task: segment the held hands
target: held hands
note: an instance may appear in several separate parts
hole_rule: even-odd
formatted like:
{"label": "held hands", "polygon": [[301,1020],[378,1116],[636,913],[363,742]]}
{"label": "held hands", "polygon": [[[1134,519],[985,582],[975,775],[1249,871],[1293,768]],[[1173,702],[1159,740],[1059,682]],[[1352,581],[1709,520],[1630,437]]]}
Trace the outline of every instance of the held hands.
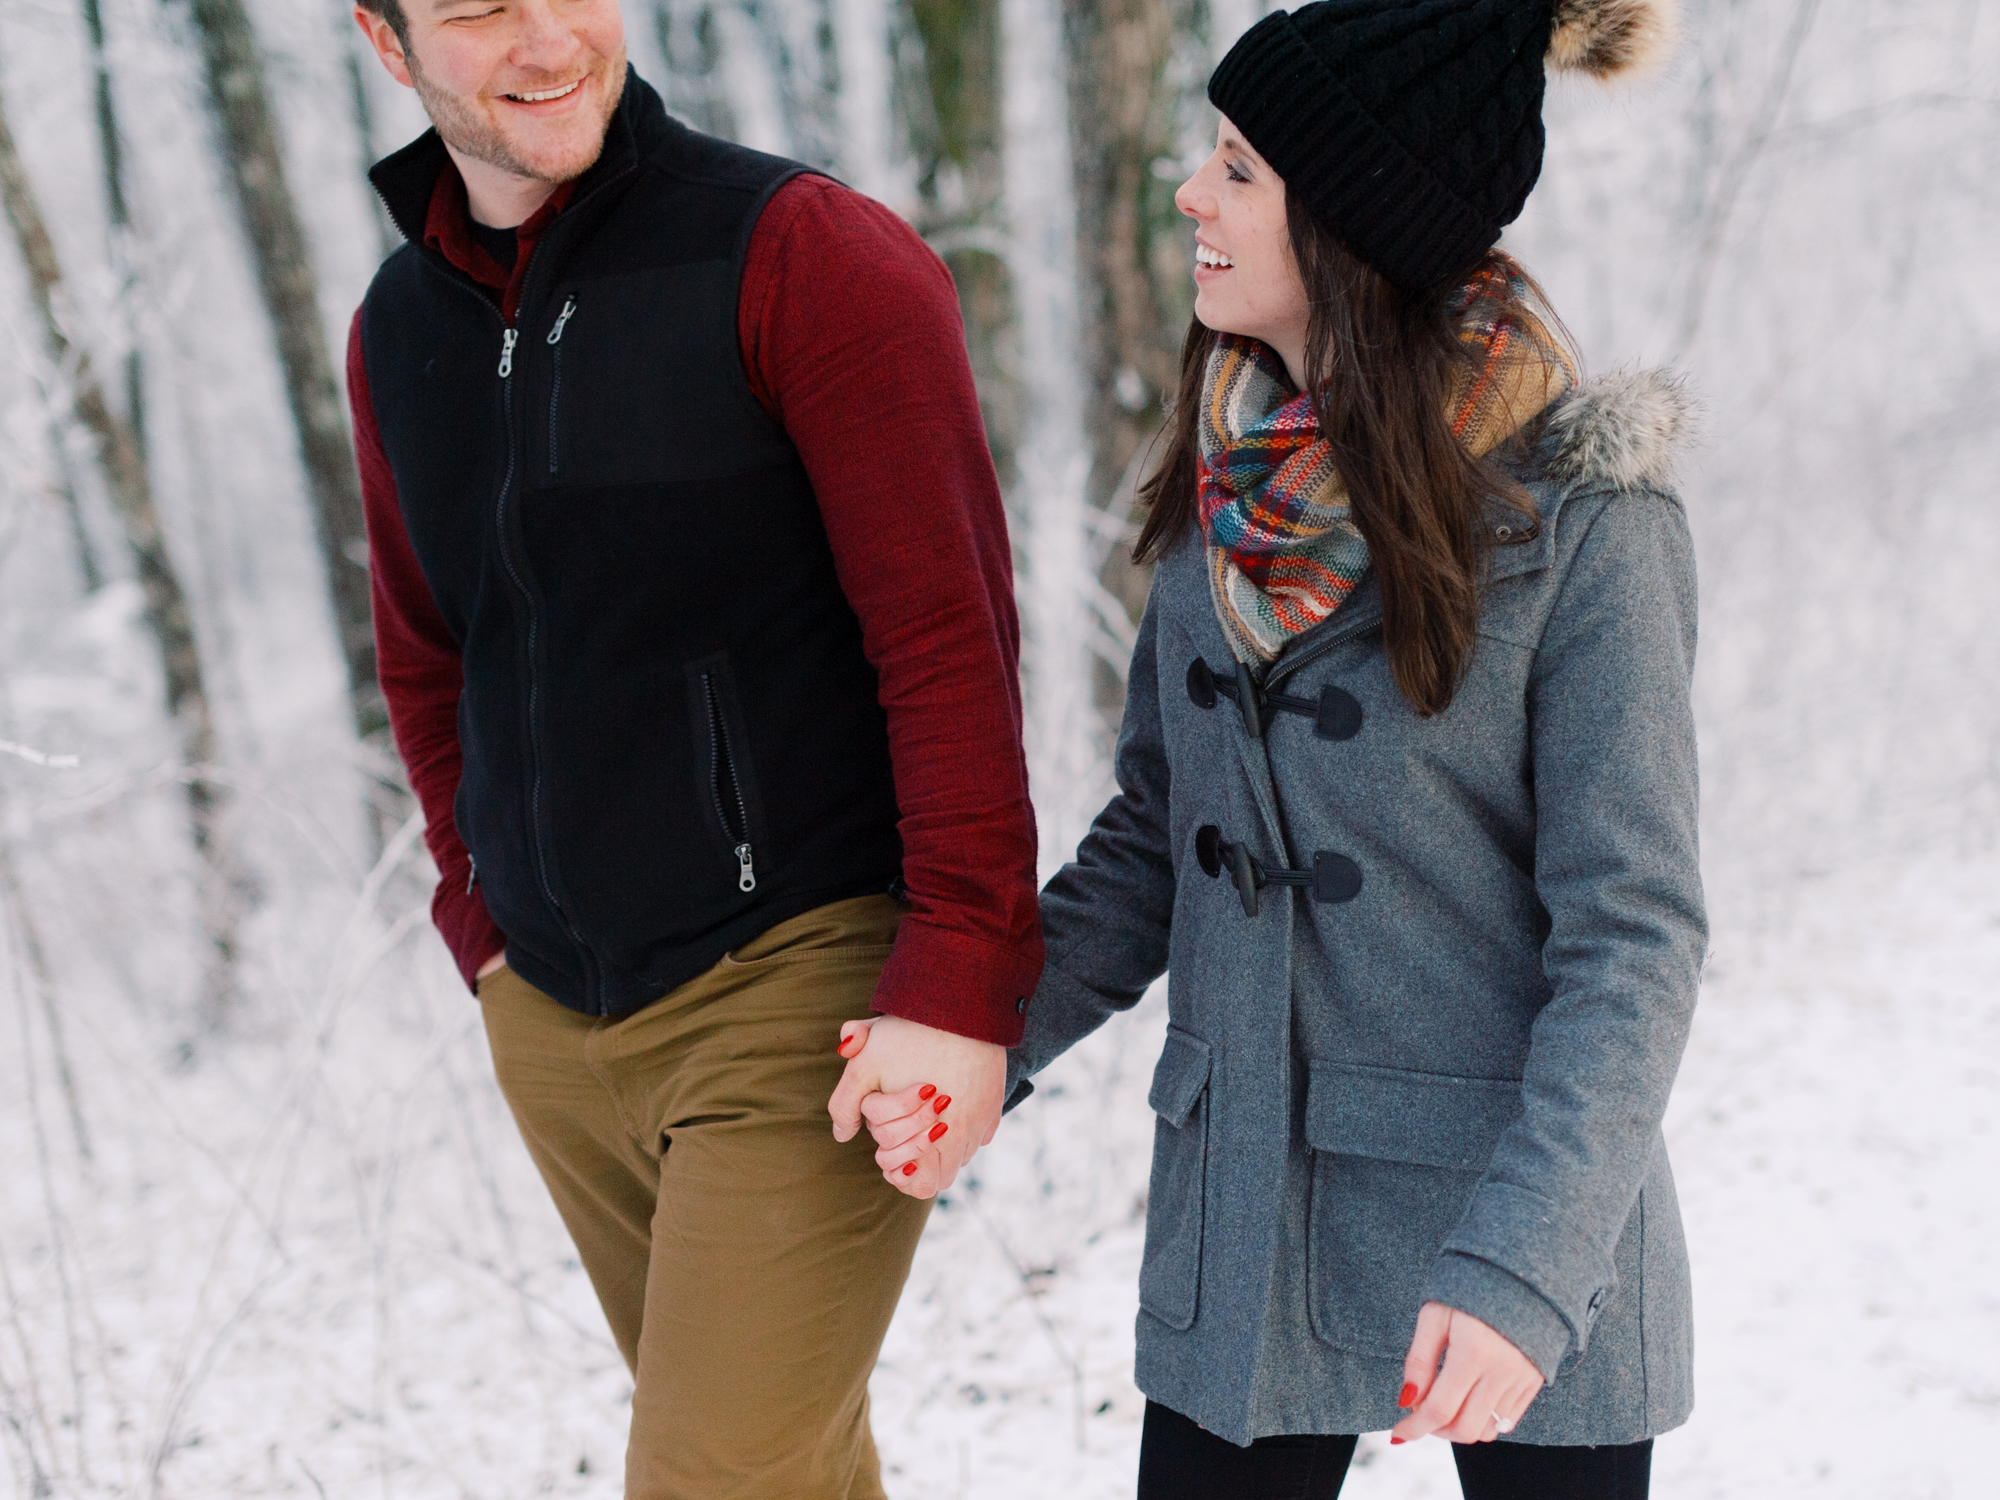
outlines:
{"label": "held hands", "polygon": [[950,1186],[958,1171],[993,1137],[1000,1119],[1006,1073],[1006,1052],[1003,1047],[950,1033],[899,1017],[885,1016],[844,1023],[839,1048],[848,1065],[828,1104],[836,1140],[847,1141],[866,1123],[877,1145],[876,1160],[890,1183],[911,1196],[925,1199]]}
{"label": "held hands", "polygon": [[1471,1315],[1436,1302],[1426,1302],[1420,1310],[1415,1335],[1405,1361],[1405,1381],[1398,1403],[1409,1411],[1391,1432],[1392,1445],[1434,1434],[1456,1443],[1484,1443],[1513,1430],[1545,1383],[1539,1371],[1525,1355],[1495,1329]]}

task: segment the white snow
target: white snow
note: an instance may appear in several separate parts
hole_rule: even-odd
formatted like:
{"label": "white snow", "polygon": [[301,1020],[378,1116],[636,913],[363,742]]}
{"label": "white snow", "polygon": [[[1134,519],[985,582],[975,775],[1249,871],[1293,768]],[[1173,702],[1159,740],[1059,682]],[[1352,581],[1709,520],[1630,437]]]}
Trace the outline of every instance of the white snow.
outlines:
{"label": "white snow", "polygon": [[[32,1495],[37,1465],[58,1495],[315,1495],[616,1495],[630,1383],[494,1086],[472,1003],[412,910],[398,932],[370,918],[342,946],[381,961],[304,967],[268,1040],[243,1041],[176,1072],[163,1030],[110,997],[62,1013],[97,1160],[81,1163],[51,1070],[47,1024],[17,986],[0,1124],[13,1169],[0,1178],[0,1403],[19,1494]],[[1981,1497],[2000,1420],[1992,1193],[1995,1078],[2000,1071],[2000,860],[1934,862],[1808,890],[1785,931],[1755,940],[1724,928],[1668,1125],[1697,1277],[1699,1404],[1692,1424],[1658,1445],[1661,1497]],[[935,1215],[872,1389],[892,1496],[1129,1495],[1141,1408],[1129,1365],[1150,1121],[1143,1096],[1164,1019],[1160,993],[1060,1062]],[[1437,1443],[1394,1451],[1367,1440],[1348,1492],[1363,1499],[1455,1494],[1448,1455]]]}

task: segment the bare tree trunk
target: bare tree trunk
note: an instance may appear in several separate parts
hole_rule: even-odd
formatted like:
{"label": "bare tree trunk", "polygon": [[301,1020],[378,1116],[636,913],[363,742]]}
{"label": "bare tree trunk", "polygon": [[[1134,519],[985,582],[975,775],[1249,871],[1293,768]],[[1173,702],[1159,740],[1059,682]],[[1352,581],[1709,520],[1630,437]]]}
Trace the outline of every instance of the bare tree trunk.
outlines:
{"label": "bare tree trunk", "polygon": [[[359,30],[343,15],[340,19],[346,47],[345,60],[364,180],[368,171],[382,154],[377,139],[373,112],[364,75],[368,60],[364,58]],[[371,184],[369,192],[374,211],[380,255],[384,260],[401,244],[401,236]]]}
{"label": "bare tree trunk", "polygon": [[920,45],[921,70],[902,80],[902,94],[918,170],[916,226],[946,262],[957,284],[970,357],[989,443],[1004,490],[1014,489],[1016,452],[1024,422],[1014,293],[1004,247],[999,0],[909,0],[908,13]]}
{"label": "bare tree trunk", "polygon": [[111,499],[133,554],[148,625],[161,655],[167,710],[181,729],[193,842],[204,865],[204,919],[211,950],[206,1002],[213,1020],[224,1015],[232,999],[237,880],[217,834],[223,791],[210,779],[217,748],[215,727],[187,595],[168,552],[145,463],[131,425],[113,410],[86,350],[72,344],[64,330],[62,272],[39,205],[12,136],[4,101],[0,98],[0,195],[22,256],[52,362],[67,388],[73,418],[90,436]]}
{"label": "bare tree trunk", "polygon": [[[83,18],[90,43],[94,77],[94,104],[111,237],[112,260],[120,279],[120,296],[129,300],[136,285],[130,262],[131,219],[124,179],[123,137],[118,125],[99,0],[82,0]],[[143,456],[145,437],[143,359],[128,308],[128,347],[124,369],[126,417]]]}
{"label": "bare tree trunk", "polygon": [[56,480],[77,561],[80,582],[86,594],[95,593],[105,582],[82,507],[82,500],[71,468],[61,425],[52,423],[50,432],[51,446],[57,466]]}
{"label": "bare tree trunk", "polygon": [[310,248],[287,183],[276,125],[269,106],[262,65],[243,0],[191,0],[191,11],[201,43],[208,90],[256,264],[262,297],[274,328],[313,503],[321,555],[347,670],[352,715],[364,738],[386,725],[386,712],[376,680],[363,509],[343,403],[324,336]]}
{"label": "bare tree trunk", "polygon": [[[1084,375],[1088,394],[1087,430],[1096,438],[1088,495],[1115,536],[1131,503],[1136,461],[1157,432],[1178,378],[1179,351],[1190,306],[1186,238],[1172,200],[1179,172],[1155,173],[1154,163],[1177,158],[1176,97],[1165,76],[1176,38],[1191,33],[1194,18],[1191,0],[1064,0],[1064,21],[1070,66],[1068,85],[1077,203],[1078,264],[1082,282]],[[1130,564],[1127,546],[1106,546],[1102,580],[1135,619],[1142,611],[1149,577]],[[1116,696],[1115,682],[1100,679],[1101,695]]]}

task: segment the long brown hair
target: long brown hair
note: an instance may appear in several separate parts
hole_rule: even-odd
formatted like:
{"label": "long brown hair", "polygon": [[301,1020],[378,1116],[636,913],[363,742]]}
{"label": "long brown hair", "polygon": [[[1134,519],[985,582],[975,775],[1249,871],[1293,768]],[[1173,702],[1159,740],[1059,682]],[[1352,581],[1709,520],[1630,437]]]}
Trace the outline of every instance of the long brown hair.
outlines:
{"label": "long brown hair", "polygon": [[[1449,413],[1455,381],[1478,354],[1461,343],[1451,302],[1456,286],[1421,295],[1404,293],[1345,248],[1287,188],[1288,237],[1311,306],[1303,361],[1308,385],[1381,591],[1385,648],[1397,689],[1420,715],[1440,714],[1451,702],[1472,655],[1485,556],[1493,541],[1483,515],[1490,496],[1522,514],[1514,538],[1532,538],[1538,521],[1531,497],[1492,458],[1476,459],[1451,429]],[[1139,489],[1149,511],[1134,553],[1135,561],[1155,561],[1197,526],[1198,423],[1206,364],[1218,336],[1195,319],[1184,342],[1180,382],[1162,461]],[[1543,306],[1535,314],[1561,332]]]}

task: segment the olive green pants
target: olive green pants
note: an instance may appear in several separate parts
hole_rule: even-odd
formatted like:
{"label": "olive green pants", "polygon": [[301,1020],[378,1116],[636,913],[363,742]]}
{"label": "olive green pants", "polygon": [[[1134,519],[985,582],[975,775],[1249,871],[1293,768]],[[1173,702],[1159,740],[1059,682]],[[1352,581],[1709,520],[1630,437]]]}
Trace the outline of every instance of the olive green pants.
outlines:
{"label": "olive green pants", "polygon": [[825,1104],[844,1066],[836,1051],[840,1023],[865,1016],[899,920],[900,906],[883,895],[837,902],[781,924],[647,1008],[619,1019],[591,1018],[566,1009],[504,967],[478,986],[501,1089],[573,1239],[636,1383],[626,1469],[626,1500],[877,1500],[884,1495],[868,1420],[867,1383],[930,1207],[898,1193],[881,1178],[867,1133],[844,1145],[834,1142]]}

